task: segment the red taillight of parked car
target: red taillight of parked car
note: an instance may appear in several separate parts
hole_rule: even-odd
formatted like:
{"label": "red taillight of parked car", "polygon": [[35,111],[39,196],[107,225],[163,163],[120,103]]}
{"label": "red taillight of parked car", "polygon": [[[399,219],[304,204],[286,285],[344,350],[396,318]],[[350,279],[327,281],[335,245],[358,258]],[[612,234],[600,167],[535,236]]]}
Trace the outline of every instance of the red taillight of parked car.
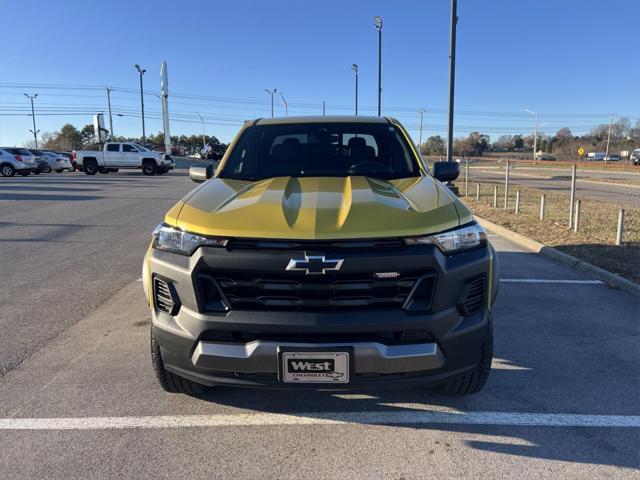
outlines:
{"label": "red taillight of parked car", "polygon": [[22,159],[21,155],[15,155],[15,159],[18,161],[22,161]]}
{"label": "red taillight of parked car", "polygon": [[75,161],[76,159],[76,151],[72,151],[71,155],[71,159]]}

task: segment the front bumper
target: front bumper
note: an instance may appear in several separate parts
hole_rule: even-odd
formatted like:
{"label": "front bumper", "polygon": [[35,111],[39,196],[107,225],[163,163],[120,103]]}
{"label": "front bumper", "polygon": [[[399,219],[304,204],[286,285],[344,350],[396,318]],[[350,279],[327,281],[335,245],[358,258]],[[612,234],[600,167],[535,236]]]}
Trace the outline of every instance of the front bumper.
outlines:
{"label": "front bumper", "polygon": [[[157,310],[152,297],[152,327],[160,347],[165,368],[181,376],[206,385],[225,384],[240,386],[289,388],[347,388],[380,387],[414,383],[436,384],[451,376],[473,369],[480,360],[482,346],[490,326],[490,309],[497,290],[498,271],[493,248],[489,245],[485,248],[448,257],[431,246],[415,247],[393,255],[362,253],[345,256],[344,266],[379,271],[419,264],[423,269],[436,272],[438,278],[431,307],[428,311],[412,312],[401,309],[332,312],[314,311],[231,310],[219,313],[204,313],[195,287],[197,274],[204,267],[215,264],[231,269],[256,265],[267,268],[287,262],[294,252],[231,252],[218,248],[201,248],[191,258],[151,249],[145,262],[144,283],[148,298],[153,295],[148,282],[156,275],[170,282],[180,300],[180,307],[174,316]],[[350,350],[352,360],[352,373],[349,384],[329,385],[292,385],[279,382],[278,351],[282,349],[309,348],[325,351]],[[461,314],[457,304],[460,290],[465,282],[480,275],[486,276],[484,298],[481,309],[469,315]],[[421,332],[418,340],[390,341],[379,338],[381,332]]]}

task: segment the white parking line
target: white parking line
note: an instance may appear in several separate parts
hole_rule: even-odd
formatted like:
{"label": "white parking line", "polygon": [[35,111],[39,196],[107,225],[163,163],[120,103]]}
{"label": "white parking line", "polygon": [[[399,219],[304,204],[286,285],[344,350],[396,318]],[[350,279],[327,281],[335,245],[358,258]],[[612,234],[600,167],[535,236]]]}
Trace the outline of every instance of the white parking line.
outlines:
{"label": "white parking line", "polygon": [[554,279],[500,279],[500,282],[507,283],[534,283],[557,284],[589,284],[598,285],[605,284],[601,281],[597,280],[576,280]]}
{"label": "white parking line", "polygon": [[414,411],[325,412],[314,412],[291,414],[268,413],[160,416],[122,417],[46,418],[8,418],[0,419],[0,430],[93,430],[116,429],[155,429],[242,426],[332,425],[353,424],[389,425],[410,424],[450,424],[561,427],[573,427],[636,428],[640,427],[640,416],[617,415],[561,414],[498,412],[446,412],[418,410]]}

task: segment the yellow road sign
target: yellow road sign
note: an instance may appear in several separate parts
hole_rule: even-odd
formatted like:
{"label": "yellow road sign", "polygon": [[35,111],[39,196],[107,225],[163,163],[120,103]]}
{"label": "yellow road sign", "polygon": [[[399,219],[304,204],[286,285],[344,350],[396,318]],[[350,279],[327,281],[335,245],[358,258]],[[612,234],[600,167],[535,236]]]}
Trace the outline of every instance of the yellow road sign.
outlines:
{"label": "yellow road sign", "polygon": [[578,153],[581,158],[584,155],[585,151],[583,147],[579,147],[578,149]]}

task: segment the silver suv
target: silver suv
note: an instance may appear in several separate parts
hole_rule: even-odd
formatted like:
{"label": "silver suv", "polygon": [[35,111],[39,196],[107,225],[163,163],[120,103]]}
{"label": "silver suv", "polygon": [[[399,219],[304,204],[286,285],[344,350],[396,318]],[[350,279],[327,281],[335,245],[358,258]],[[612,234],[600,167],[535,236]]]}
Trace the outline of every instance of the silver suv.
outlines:
{"label": "silver suv", "polygon": [[17,173],[23,176],[29,175],[29,173],[36,172],[38,169],[37,163],[29,156],[23,157],[20,151],[22,149],[5,147],[0,147],[0,175],[7,177],[12,177]]}

